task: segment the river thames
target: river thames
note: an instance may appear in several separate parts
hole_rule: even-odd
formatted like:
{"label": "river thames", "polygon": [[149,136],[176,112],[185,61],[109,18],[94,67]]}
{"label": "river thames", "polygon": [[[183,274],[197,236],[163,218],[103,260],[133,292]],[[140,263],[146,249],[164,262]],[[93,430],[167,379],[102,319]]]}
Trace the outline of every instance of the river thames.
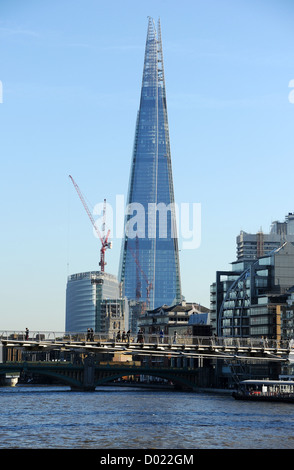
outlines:
{"label": "river thames", "polygon": [[70,391],[66,386],[32,386],[0,387],[1,414],[0,429],[0,448],[5,449],[294,449],[294,405],[281,403],[252,403],[236,401],[229,395],[222,395],[214,393],[193,393],[164,390],[153,390],[107,386],[98,388],[92,393]]}

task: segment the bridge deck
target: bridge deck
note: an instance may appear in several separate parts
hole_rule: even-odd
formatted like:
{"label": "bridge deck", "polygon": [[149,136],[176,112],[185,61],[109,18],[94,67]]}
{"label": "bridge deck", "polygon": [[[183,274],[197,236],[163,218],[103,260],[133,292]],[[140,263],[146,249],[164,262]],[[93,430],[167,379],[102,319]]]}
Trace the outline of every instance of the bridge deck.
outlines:
{"label": "bridge deck", "polygon": [[[134,338],[128,342],[118,341],[96,334],[93,341],[86,341],[85,335],[47,335],[38,333],[25,340],[22,335],[8,334],[0,336],[0,352],[6,349],[14,354],[3,354],[4,360],[0,361],[0,374],[11,372],[33,373],[46,375],[62,381],[75,389],[92,390],[98,385],[121,377],[140,374],[160,377],[190,387],[194,389],[201,380],[207,380],[200,375],[203,365],[203,358],[220,359],[232,366],[243,361],[280,362],[292,362],[293,351],[290,344],[282,344],[275,341],[264,342],[260,339],[201,337],[191,337],[177,338],[176,342],[170,337],[161,338],[155,335],[145,336],[144,342],[139,342]],[[119,363],[113,362],[113,356],[116,352],[121,356],[128,355],[132,358],[121,357]]]}
{"label": "bridge deck", "polygon": [[155,335],[145,335],[146,342],[138,342],[133,338],[127,342],[111,340],[101,335],[95,335],[94,341],[86,341],[86,337],[82,334],[76,335],[70,335],[66,334],[58,337],[38,333],[34,337],[27,339],[23,339],[22,335],[13,334],[0,336],[1,345],[12,348],[20,348],[27,351],[49,351],[53,349],[58,349],[66,351],[72,351],[92,353],[111,353],[120,352],[123,354],[142,355],[173,356],[204,356],[226,358],[242,356],[242,358],[260,358],[276,360],[287,360],[291,351],[291,345],[278,342],[273,340],[267,341],[257,338],[195,337],[190,337],[178,338],[176,342],[170,337],[161,338]]}

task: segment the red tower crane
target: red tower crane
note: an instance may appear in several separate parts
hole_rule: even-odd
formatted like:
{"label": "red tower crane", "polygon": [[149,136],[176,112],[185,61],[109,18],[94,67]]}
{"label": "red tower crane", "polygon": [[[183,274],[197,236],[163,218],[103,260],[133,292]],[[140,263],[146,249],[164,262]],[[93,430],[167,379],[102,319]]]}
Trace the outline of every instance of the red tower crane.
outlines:
{"label": "red tower crane", "polygon": [[[99,266],[101,266],[101,272],[104,272],[104,268],[107,263],[106,264],[105,257],[105,253],[106,249],[111,248],[112,248],[112,243],[108,241],[110,230],[108,230],[107,234],[102,237],[98,228],[95,223],[94,219],[89,209],[79,188],[77,184],[74,180],[70,174],[69,177],[71,180],[75,188],[84,207],[93,226],[100,240],[102,245],[100,251],[100,259]],[[106,208],[106,199],[104,199],[103,216],[103,230],[105,226]]]}

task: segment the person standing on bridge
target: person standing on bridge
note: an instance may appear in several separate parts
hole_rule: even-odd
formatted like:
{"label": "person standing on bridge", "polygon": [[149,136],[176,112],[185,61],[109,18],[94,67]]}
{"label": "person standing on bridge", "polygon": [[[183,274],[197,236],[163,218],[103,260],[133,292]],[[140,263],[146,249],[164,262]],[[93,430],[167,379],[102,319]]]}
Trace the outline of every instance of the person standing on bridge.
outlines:
{"label": "person standing on bridge", "polygon": [[144,343],[143,330],[140,328],[138,332],[137,338],[137,342],[140,343]]}
{"label": "person standing on bridge", "polygon": [[175,331],[174,330],[173,343],[176,344],[177,340],[177,332]]}
{"label": "person standing on bridge", "polygon": [[26,328],[25,335],[25,340],[27,341],[29,338],[29,330],[30,329]]}

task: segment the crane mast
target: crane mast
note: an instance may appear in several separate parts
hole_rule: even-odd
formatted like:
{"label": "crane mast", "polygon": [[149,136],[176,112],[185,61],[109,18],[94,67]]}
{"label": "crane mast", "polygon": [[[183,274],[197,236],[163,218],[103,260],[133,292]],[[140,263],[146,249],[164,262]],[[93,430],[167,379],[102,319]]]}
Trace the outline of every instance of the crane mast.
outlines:
{"label": "crane mast", "polygon": [[[77,184],[71,175],[68,176],[71,180],[85,209],[90,220],[101,242],[100,256],[100,260],[99,265],[101,268],[101,272],[104,272],[106,263],[105,258],[105,253],[108,248],[112,248],[112,243],[108,241],[109,236],[110,234],[110,230],[108,230],[107,234],[102,237],[93,217],[79,188]],[[106,206],[106,199],[104,199],[103,214],[103,231],[105,231]]]}

